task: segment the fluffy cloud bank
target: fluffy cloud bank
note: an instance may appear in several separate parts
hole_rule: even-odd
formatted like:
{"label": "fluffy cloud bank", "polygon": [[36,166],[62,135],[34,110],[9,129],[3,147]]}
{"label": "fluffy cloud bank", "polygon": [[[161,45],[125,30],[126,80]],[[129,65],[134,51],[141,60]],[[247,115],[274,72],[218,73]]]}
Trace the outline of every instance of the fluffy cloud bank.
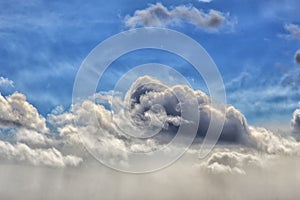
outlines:
{"label": "fluffy cloud bank", "polygon": [[[198,102],[197,110],[200,116],[200,120],[197,133],[197,137],[201,139],[205,136],[211,115],[215,115],[219,118],[225,117],[225,122],[223,130],[219,139],[220,144],[230,144],[238,147],[244,147],[243,151],[234,150],[214,153],[200,167],[206,169],[210,173],[234,173],[243,174],[247,172],[243,169],[251,163],[256,166],[260,166],[261,162],[269,157],[288,155],[298,155],[299,149],[299,144],[294,138],[275,134],[265,128],[253,127],[248,125],[243,114],[229,104],[226,109],[226,115],[211,105],[209,97],[201,91],[195,91],[184,85],[178,85],[168,86],[156,79],[146,76],[140,78],[135,81],[127,92],[124,101],[109,95],[96,94],[94,97],[98,102],[108,102],[117,104],[122,109],[116,110],[106,109],[104,106],[96,104],[91,100],[87,100],[73,105],[70,111],[58,115],[50,114],[47,121],[54,127],[56,127],[56,132],[71,145],[85,144],[98,158],[108,160],[112,163],[119,162],[126,164],[128,152],[148,152],[162,147],[176,134],[180,125],[184,123],[194,123],[184,119],[180,110],[182,104],[187,105],[188,107],[192,105],[190,101],[191,96],[195,96]],[[126,132],[135,132],[142,133],[138,136],[147,136],[146,130],[155,131],[160,130],[157,135],[148,139],[137,139],[133,140]],[[265,156],[257,156],[261,154]]]}
{"label": "fluffy cloud bank", "polygon": [[[37,110],[27,102],[24,95],[16,93],[8,97],[0,97],[0,105],[1,111],[0,120],[2,129],[1,136],[0,155],[1,159],[30,163],[34,165],[60,166],[74,166],[79,164],[86,155],[82,150],[84,146],[100,159],[104,159],[111,163],[120,163],[127,166],[128,152],[150,152],[163,147],[174,137],[182,124],[193,124],[198,120],[185,119],[181,109],[183,105],[187,107],[192,107],[191,98],[195,97],[198,103],[196,109],[201,117],[198,125],[197,138],[201,139],[205,136],[212,114],[218,119],[225,118],[225,124],[217,145],[221,150],[214,152],[199,166],[209,173],[215,173],[246,174],[245,168],[252,166],[260,167],[264,160],[270,157],[286,155],[297,156],[299,151],[299,143],[291,137],[274,134],[267,129],[249,126],[243,114],[232,106],[227,104],[226,115],[212,105],[209,97],[201,91],[192,89],[184,85],[167,85],[158,80],[145,75],[136,80],[127,92],[123,101],[118,97],[107,94],[97,94],[92,98],[73,104],[68,112],[54,112],[48,115],[46,124],[46,119],[39,115]],[[145,139],[136,139],[125,133],[136,132],[145,137],[150,131],[158,131],[156,136]],[[107,102],[113,103],[120,109],[112,110],[94,102]],[[295,129],[299,126],[298,112],[295,112],[292,124]],[[78,156],[71,155],[63,156],[64,148]],[[226,149],[221,147],[227,144],[233,145],[236,149]],[[241,146],[244,150],[238,150]]]}
{"label": "fluffy cloud bank", "polygon": [[182,5],[169,9],[160,3],[155,3],[157,4],[152,4],[147,8],[143,10],[138,10],[131,16],[127,15],[125,18],[125,25],[131,28],[145,26],[153,26],[164,27],[170,25],[178,24],[182,22],[186,22],[191,24],[199,28],[211,31],[216,31],[222,28],[234,25],[234,21],[229,19],[229,14],[220,12],[215,10],[211,10],[207,13],[194,7],[190,5],[188,6]]}
{"label": "fluffy cloud bank", "polygon": [[54,141],[54,136],[48,137],[50,133],[48,127],[47,128],[45,118],[40,115],[35,107],[26,101],[26,97],[22,94],[18,93],[14,93],[14,94],[5,98],[0,94],[0,140],[0,159],[8,161],[26,163],[37,165],[51,166],[55,167],[74,166],[78,165],[82,160],[81,158],[70,155],[65,156],[58,150],[54,147],[58,141]]}

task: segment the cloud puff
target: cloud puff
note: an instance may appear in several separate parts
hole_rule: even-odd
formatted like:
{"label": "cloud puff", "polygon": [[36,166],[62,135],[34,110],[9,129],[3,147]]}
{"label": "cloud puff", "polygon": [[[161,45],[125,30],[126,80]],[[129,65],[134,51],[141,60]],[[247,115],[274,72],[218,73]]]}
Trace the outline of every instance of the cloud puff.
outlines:
{"label": "cloud puff", "polygon": [[14,87],[14,82],[13,81],[8,79],[9,78],[0,77],[0,87]]}
{"label": "cloud puff", "polygon": [[291,123],[292,127],[295,132],[300,132],[300,109],[296,109],[293,114],[293,119],[292,117]]}
{"label": "cloud puff", "polygon": [[245,168],[258,167],[262,167],[262,163],[261,158],[251,153],[247,153],[237,152],[235,149],[234,151],[229,149],[222,149],[221,151],[219,150],[215,152],[203,163],[199,165],[203,170],[206,170],[211,173],[218,174],[246,174],[244,167]]}
{"label": "cloud puff", "polygon": [[25,95],[18,93],[14,93],[13,95],[6,97],[0,96],[0,149],[0,156],[1,160],[6,160],[14,162],[55,167],[74,166],[78,165],[83,160],[79,157],[70,155],[64,156],[55,146],[61,142],[56,140],[54,135],[48,137],[49,131],[48,126],[47,128],[45,118],[40,115],[35,107],[26,101]]}
{"label": "cloud puff", "polygon": [[20,93],[15,93],[6,98],[1,95],[0,96],[0,111],[1,109],[0,118],[0,126],[13,127],[25,127],[27,128],[36,130],[40,132],[47,132],[46,122],[44,118],[40,116],[36,108],[26,101],[26,96]]}
{"label": "cloud puff", "polygon": [[143,26],[152,26],[165,27],[165,26],[177,24],[181,22],[186,22],[192,24],[197,27],[203,29],[211,31],[216,31],[226,26],[232,27],[235,23],[229,19],[229,14],[220,12],[215,10],[211,10],[207,13],[204,12],[190,5],[188,6],[182,5],[169,9],[160,3],[155,3],[157,4],[152,4],[147,8],[143,10],[136,10],[133,16],[126,15],[125,20],[125,26],[132,28]]}
{"label": "cloud puff", "polygon": [[295,39],[300,40],[300,26],[296,24],[290,23],[284,25],[284,29],[289,33],[285,35],[283,35],[283,36],[288,39]]}
{"label": "cloud puff", "polygon": [[34,165],[43,166],[58,167],[73,166],[77,166],[82,160],[82,159],[75,156],[63,156],[61,152],[54,148],[42,149],[33,149],[26,145],[27,144],[21,143],[11,144],[11,143],[3,141],[0,140],[0,157],[3,161],[3,159],[11,161],[22,162],[28,163]]}
{"label": "cloud puff", "polygon": [[[133,117],[133,121],[142,126],[148,126],[147,124],[158,119],[164,120],[159,124],[163,123],[163,128],[167,130],[172,134],[173,131],[175,133],[180,123],[187,123],[181,117],[180,107],[183,104],[189,107],[195,106],[191,103],[192,96],[196,97],[198,104],[198,109],[200,117],[198,132],[198,137],[204,137],[207,131],[211,116],[213,115],[220,120],[225,117],[225,122],[223,130],[221,134],[220,140],[225,141],[241,143],[248,143],[248,135],[249,133],[247,123],[245,117],[236,109],[232,106],[228,105],[226,109],[226,115],[216,108],[210,103],[210,99],[206,94],[201,91],[195,91],[185,85],[180,85],[168,86],[158,80],[152,78],[147,76],[143,76],[136,80],[132,85],[125,98],[125,104],[130,106],[126,109],[129,111],[128,115]],[[160,105],[163,111],[157,112],[152,112],[153,105]],[[152,113],[150,116],[149,112]],[[177,98],[181,97],[181,99]]]}
{"label": "cloud puff", "polygon": [[300,50],[297,50],[294,57],[295,57],[295,62],[298,64],[300,64]]}

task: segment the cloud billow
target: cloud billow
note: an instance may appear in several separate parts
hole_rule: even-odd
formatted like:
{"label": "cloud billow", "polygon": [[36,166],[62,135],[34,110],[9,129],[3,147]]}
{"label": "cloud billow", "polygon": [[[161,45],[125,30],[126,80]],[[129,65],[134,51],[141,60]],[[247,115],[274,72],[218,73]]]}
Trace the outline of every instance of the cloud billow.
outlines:
{"label": "cloud billow", "polygon": [[[1,113],[10,113],[7,115],[1,114],[1,137],[10,129],[12,138],[0,137],[0,158],[18,162],[23,162],[35,165],[41,165],[62,167],[79,165],[88,156],[81,151],[83,144],[90,150],[109,162],[128,165],[128,151],[137,153],[150,152],[166,147],[169,141],[177,132],[179,126],[185,123],[194,123],[183,118],[180,102],[189,107],[191,97],[195,96],[198,102],[198,110],[200,117],[199,127],[197,133],[198,138],[204,138],[212,114],[220,118],[225,117],[225,124],[218,142],[229,144],[236,147],[223,153],[217,151],[212,153],[199,167],[210,173],[231,173],[246,174],[245,168],[250,164],[261,168],[262,157],[258,154],[262,154],[264,158],[285,155],[298,155],[299,149],[299,144],[294,138],[277,135],[266,129],[248,125],[243,114],[231,105],[226,106],[226,115],[212,105],[209,97],[200,90],[194,90],[185,85],[175,85],[169,86],[158,80],[148,76],[144,76],[137,79],[126,93],[124,101],[109,94],[95,94],[94,98],[102,100],[100,102],[107,101],[121,105],[121,109],[116,112],[96,103],[90,98],[72,105],[69,111],[54,113],[48,115],[47,119],[43,118],[33,106],[27,102],[24,95],[17,93],[5,98],[1,96],[0,101]],[[129,130],[160,130],[156,136],[143,139],[135,139],[125,133],[120,127],[125,127]],[[297,127],[298,120],[295,116],[294,127]],[[73,155],[66,155],[66,152],[72,152]],[[216,146],[223,151],[222,145]],[[179,104],[178,96],[182,97]]]}
{"label": "cloud billow", "polygon": [[217,31],[223,28],[228,27],[232,28],[235,23],[235,21],[229,18],[229,14],[220,12],[215,10],[211,10],[207,13],[193,6],[189,5],[188,6],[184,5],[173,7],[169,9],[160,3],[155,3],[157,4],[152,4],[147,8],[143,10],[136,10],[133,16],[126,15],[125,20],[125,25],[130,28],[141,27],[154,27],[152,26],[161,27],[165,27],[169,25],[177,25],[183,22],[189,23],[199,28],[209,31]]}

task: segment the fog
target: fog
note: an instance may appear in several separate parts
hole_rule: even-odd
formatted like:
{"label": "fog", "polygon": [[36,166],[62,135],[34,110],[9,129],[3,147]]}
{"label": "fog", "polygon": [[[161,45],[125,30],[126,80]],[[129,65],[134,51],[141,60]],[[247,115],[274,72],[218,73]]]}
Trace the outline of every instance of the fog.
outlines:
{"label": "fog", "polygon": [[153,173],[137,175],[118,172],[108,168],[96,162],[92,159],[79,167],[67,168],[58,168],[36,167],[27,165],[5,164],[0,165],[0,193],[1,199],[28,199],[32,200],[37,199],[68,199],[73,200],[78,199],[173,199],[250,199],[298,199],[300,192],[298,188],[300,183],[300,159],[297,157],[279,157],[267,159],[263,167],[245,167],[246,174],[226,173],[212,173],[197,166],[205,161],[197,160],[196,154],[187,154],[169,167]]}

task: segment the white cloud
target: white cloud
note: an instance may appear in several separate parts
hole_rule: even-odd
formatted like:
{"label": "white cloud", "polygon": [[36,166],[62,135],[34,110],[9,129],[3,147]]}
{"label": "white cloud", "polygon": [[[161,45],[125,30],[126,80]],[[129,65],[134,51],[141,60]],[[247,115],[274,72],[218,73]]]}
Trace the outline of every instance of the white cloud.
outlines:
{"label": "white cloud", "polygon": [[200,2],[208,3],[212,1],[213,0],[197,0]]}
{"label": "white cloud", "polygon": [[[51,131],[46,125],[46,119],[39,115],[37,109],[27,102],[24,95],[17,93],[5,98],[1,96],[0,101],[0,107],[7,115],[1,114],[1,127],[12,128],[13,138],[9,141],[2,141],[2,158],[8,157],[12,160],[34,164],[61,166],[71,165],[67,158],[71,158],[76,165],[80,163],[82,157],[86,156],[82,150],[83,144],[97,156],[111,163],[119,162],[127,166],[128,152],[149,152],[168,144],[159,137],[153,137],[149,139],[133,139],[124,133],[128,131],[146,130],[156,130],[162,128],[161,134],[172,137],[176,134],[178,126],[182,123],[193,123],[182,118],[180,109],[182,104],[191,105],[190,100],[193,95],[198,99],[198,109],[201,119],[199,124],[198,137],[204,137],[212,114],[222,119],[224,114],[211,105],[209,97],[201,91],[196,91],[184,85],[178,85],[168,86],[158,80],[145,75],[134,82],[127,93],[123,102],[108,93],[94,96],[97,102],[117,102],[120,109],[115,111],[109,110],[103,106],[95,103],[90,99],[72,105],[69,111],[54,112],[47,117],[47,122],[52,126]],[[298,155],[299,143],[294,139],[290,137],[277,135],[266,129],[249,126],[243,114],[229,104],[226,109],[225,124],[219,141],[248,148],[244,151],[236,151],[236,149],[231,152],[213,154],[203,166],[212,172],[221,173],[234,173],[243,174],[247,172],[242,168],[250,163],[259,163],[256,153],[260,152],[264,155]],[[65,147],[78,156],[63,156],[61,147]],[[42,162],[43,155],[47,157],[48,161]]]}
{"label": "white cloud", "polygon": [[293,130],[298,133],[299,131],[300,133],[300,109],[296,109],[293,114],[293,117],[291,123]]}
{"label": "white cloud", "polygon": [[[28,167],[16,168],[16,165],[0,165],[0,193],[17,200],[20,196],[14,189],[16,183],[23,192],[22,199],[32,199],[31,192],[40,193],[50,199],[80,199],[87,198],[86,190],[95,192],[90,197],[100,196],[106,199],[114,199],[116,194],[111,194],[111,188],[121,183],[125,183],[119,191],[122,199],[140,199],[151,193],[153,199],[180,199],[184,198],[195,199],[256,199],[294,199],[298,198],[299,172],[299,142],[287,135],[277,135],[267,129],[249,126],[241,112],[232,106],[228,104],[225,126],[220,139],[229,143],[218,144],[214,150],[205,160],[198,160],[198,144],[193,144],[191,149],[185,154],[183,158],[168,168],[151,174],[136,176],[125,175],[94,164],[84,152],[82,143],[86,144],[93,152],[112,163],[120,162],[126,166],[127,152],[149,152],[161,147],[165,142],[155,138],[143,140],[132,140],[121,131],[119,126],[126,125],[130,119],[128,113],[133,115],[133,122],[130,126],[138,124],[142,129],[149,125],[148,121],[157,120],[149,126],[153,128],[163,125],[158,121],[163,121],[166,125],[164,134],[175,134],[178,121],[184,120],[180,114],[180,106],[172,91],[185,98],[183,102],[189,105],[190,95],[195,95],[199,104],[198,110],[201,116],[199,134],[202,137],[210,115],[221,115],[217,108],[212,107],[209,97],[201,91],[195,91],[185,85],[173,85],[167,90],[163,83],[150,77],[141,77],[132,85],[125,98],[125,102],[121,102],[109,94],[94,95],[103,101],[118,102],[123,109],[128,104],[130,109],[126,112],[113,112],[100,105],[95,104],[92,100],[86,100],[71,106],[68,112],[61,109],[48,115],[46,123],[51,125],[49,130],[43,117],[39,115],[37,110],[27,102],[25,96],[18,93],[6,98],[1,96],[0,103],[1,113],[8,113],[16,109],[15,113],[1,116],[1,122],[0,136],[9,129],[9,133],[14,136],[8,140],[1,138],[0,143],[0,158],[2,162],[10,162],[25,163],[37,166],[63,167],[70,166],[79,166],[72,170],[40,168],[37,173],[36,169]],[[146,186],[135,192],[131,193],[140,184]],[[294,115],[293,121],[297,124],[298,110]],[[33,184],[28,184],[28,177],[33,177]],[[152,110],[148,108],[157,104],[162,105]],[[64,151],[72,152],[72,155],[63,153]],[[41,184],[45,181],[54,184]],[[3,123],[4,119],[11,123]],[[78,165],[84,161],[86,165]]]}
{"label": "white cloud", "polygon": [[246,168],[256,167],[258,168],[262,167],[262,163],[261,158],[254,154],[249,152],[248,153],[238,152],[237,150],[225,149],[221,149],[223,150],[218,150],[210,155],[210,156],[206,161],[199,165],[203,170],[206,170],[211,173],[218,174],[246,174],[245,169]]}
{"label": "white cloud", "polygon": [[6,97],[6,98],[1,95],[0,96],[0,111],[1,109],[0,118],[0,126],[13,127],[25,127],[27,128],[36,130],[40,132],[47,132],[48,130],[45,119],[40,115],[35,107],[26,101],[26,96],[20,93],[15,93],[10,96]]}
{"label": "white cloud", "polygon": [[[78,165],[83,160],[76,156],[69,155],[65,156],[58,150],[54,147],[62,141],[55,140],[54,134],[52,138],[48,137],[49,131],[48,126],[47,128],[45,118],[40,115],[35,107],[26,101],[25,95],[18,93],[14,93],[13,95],[6,97],[0,96],[0,135],[3,140],[0,140],[0,156],[1,160],[7,160],[20,163],[26,163],[34,165],[40,165],[57,167],[72,166]],[[3,137],[9,133],[10,138]]]}
{"label": "white cloud", "polygon": [[34,165],[43,166],[58,167],[73,166],[77,166],[82,160],[81,158],[74,156],[63,156],[61,152],[54,148],[44,149],[33,149],[26,145],[27,144],[20,143],[12,144],[8,142],[5,142],[0,140],[0,157],[2,160],[5,159],[11,161],[28,163]]}
{"label": "white cloud", "polygon": [[169,9],[160,3],[155,3],[157,4],[152,4],[147,8],[143,10],[138,10],[131,16],[127,15],[125,18],[125,26],[132,28],[143,26],[153,26],[164,27],[170,25],[174,25],[178,24],[182,22],[186,22],[191,24],[199,28],[210,31],[216,31],[222,28],[227,27],[231,28],[235,24],[234,20],[229,19],[229,14],[220,12],[215,10],[211,10],[207,13],[194,7],[190,5],[186,6],[187,5],[182,5]]}
{"label": "white cloud", "polygon": [[290,23],[288,23],[284,25],[284,29],[289,33],[282,36],[286,37],[284,38],[291,39],[295,39],[300,40],[300,26],[296,24]]}
{"label": "white cloud", "polygon": [[14,87],[14,82],[13,81],[8,79],[9,78],[0,77],[0,87]]}

